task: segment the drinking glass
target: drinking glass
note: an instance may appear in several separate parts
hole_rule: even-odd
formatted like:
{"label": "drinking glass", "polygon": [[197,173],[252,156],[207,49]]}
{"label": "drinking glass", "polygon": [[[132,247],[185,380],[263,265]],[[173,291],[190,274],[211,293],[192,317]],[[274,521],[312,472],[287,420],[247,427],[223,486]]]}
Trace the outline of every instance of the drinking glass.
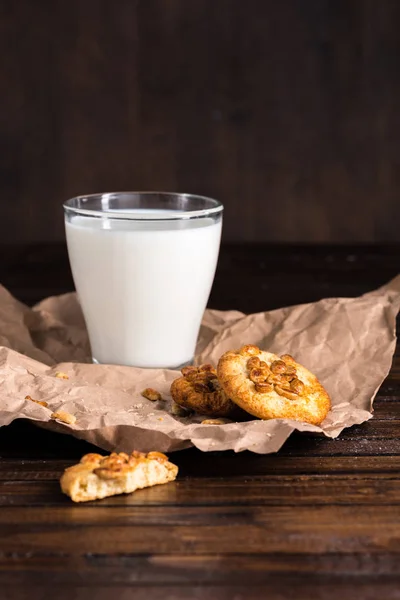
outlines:
{"label": "drinking glass", "polygon": [[66,236],[70,263],[76,289],[86,323],[94,362],[157,368],[176,368],[192,362],[203,313],[206,307],[214,278],[219,252],[222,224],[223,205],[216,200],[198,195],[157,192],[119,192],[79,196],[64,202]]}

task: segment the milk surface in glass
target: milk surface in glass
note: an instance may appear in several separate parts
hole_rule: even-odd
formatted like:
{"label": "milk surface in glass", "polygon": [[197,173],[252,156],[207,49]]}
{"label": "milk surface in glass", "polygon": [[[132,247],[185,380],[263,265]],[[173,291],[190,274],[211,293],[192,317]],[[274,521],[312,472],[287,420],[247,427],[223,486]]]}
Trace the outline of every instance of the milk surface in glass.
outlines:
{"label": "milk surface in glass", "polygon": [[216,268],[221,234],[222,216],[173,220],[165,219],[166,213],[174,211],[133,209],[131,213],[143,217],[147,211],[153,220],[131,220],[107,219],[106,212],[102,218],[74,215],[66,221],[66,236],[72,272],[87,326],[94,360],[100,363],[131,365],[142,367],[177,367],[190,361],[193,357],[201,319],[208,300]]}

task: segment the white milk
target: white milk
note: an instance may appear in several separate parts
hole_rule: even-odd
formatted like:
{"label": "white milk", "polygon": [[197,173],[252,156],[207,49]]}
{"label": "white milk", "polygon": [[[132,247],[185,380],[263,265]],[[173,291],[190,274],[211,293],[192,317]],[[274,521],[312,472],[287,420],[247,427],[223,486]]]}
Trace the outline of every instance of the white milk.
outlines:
{"label": "white milk", "polygon": [[173,221],[149,221],[109,220],[90,217],[74,216],[66,225],[66,234],[72,273],[87,325],[94,360],[103,363],[130,365],[145,367],[175,367],[190,361],[193,357],[202,316],[208,300],[216,268],[220,242],[222,217],[217,223],[210,218]]}

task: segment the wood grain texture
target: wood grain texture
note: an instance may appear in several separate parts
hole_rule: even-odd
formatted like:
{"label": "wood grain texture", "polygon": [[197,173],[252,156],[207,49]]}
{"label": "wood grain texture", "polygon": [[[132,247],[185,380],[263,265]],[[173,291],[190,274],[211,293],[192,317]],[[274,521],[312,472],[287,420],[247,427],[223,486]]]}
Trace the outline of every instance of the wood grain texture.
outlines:
{"label": "wood grain texture", "polygon": [[[273,475],[253,477],[243,476],[228,481],[203,478],[193,481],[189,476],[172,485],[142,490],[132,495],[114,497],[104,500],[101,504],[101,508],[108,506],[132,507],[141,506],[183,507],[193,504],[195,498],[197,507],[238,506],[242,507],[257,506],[287,506],[296,507],[330,505],[350,506],[354,505],[391,506],[398,506],[400,511],[400,475],[383,473],[370,475],[353,475],[351,482],[347,475]],[[69,499],[61,495],[59,482],[62,471],[50,474],[34,473],[25,474],[25,478],[15,482],[16,472],[4,472],[0,474],[0,504],[1,508],[22,506],[37,507],[55,506],[64,507],[71,505]],[[93,508],[97,508],[98,504],[92,504]]]}
{"label": "wood grain texture", "polygon": [[[329,245],[315,246],[308,244],[286,246],[282,244],[253,244],[244,246],[240,244],[222,244],[216,276],[209,301],[209,307],[224,310],[236,309],[247,313],[269,310],[299,303],[313,302],[328,296],[357,296],[383,285],[398,274],[400,262],[400,245],[359,245],[343,246]],[[67,249],[65,243],[53,244],[17,245],[0,244],[0,282],[12,293],[22,301],[31,305],[49,296],[73,291],[74,287],[68,261]],[[245,284],[237,284],[245,280]]]}
{"label": "wood grain texture", "polygon": [[[333,577],[318,577],[307,576],[307,583],[301,586],[302,580],[297,577],[279,576],[270,577],[262,584],[251,586],[244,584],[243,580],[238,584],[221,587],[220,585],[209,585],[199,582],[180,585],[167,584],[155,585],[143,585],[132,583],[126,585],[114,584],[108,586],[100,585],[69,585],[62,582],[57,589],[57,600],[68,600],[72,597],[76,600],[85,600],[94,597],[98,600],[112,600],[117,592],[119,600],[191,600],[264,600],[267,594],[268,600],[285,600],[293,597],[294,591],[296,599],[303,600],[308,600],[312,597],[316,600],[336,600],[339,594],[341,598],[352,598],[359,597],[365,600],[376,600],[376,598],[385,598],[385,600],[398,600],[399,596],[396,590],[396,576],[377,581],[375,577],[366,577],[361,581],[353,576]],[[2,590],[4,600],[43,600],[51,596],[54,591],[54,585],[48,586],[40,584],[28,590],[26,585],[5,586]]]}
{"label": "wood grain texture", "polygon": [[353,518],[355,507],[333,505],[304,507],[280,506],[200,507],[195,500],[189,507],[152,507],[145,505],[138,507],[117,506],[92,508],[87,506],[53,507],[47,510],[26,507],[20,511],[4,507],[1,511],[2,550],[5,554],[20,553],[54,554],[61,550],[71,556],[94,552],[100,554],[194,554],[302,553],[307,554],[338,552],[343,553],[391,553],[400,555],[400,541],[399,506],[382,505],[378,507],[365,505],[358,509],[357,519]]}
{"label": "wood grain texture", "polygon": [[76,194],[126,189],[152,189],[204,193],[220,198],[226,206],[225,239],[233,241],[399,241],[399,187],[400,123],[397,110],[400,98],[399,38],[400,4],[395,0],[280,0],[121,0],[113,3],[106,0],[44,0],[40,2],[4,0],[0,5],[1,88],[3,106],[0,117],[0,141],[3,156],[0,189],[2,200],[1,239],[11,242],[62,240],[63,236],[61,201]]}
{"label": "wood grain texture", "polygon": [[[258,455],[247,452],[202,453],[194,448],[176,453],[170,458],[180,467],[177,482],[82,505],[74,505],[59,489],[61,471],[95,448],[81,440],[42,429],[22,419],[0,430],[0,593],[2,600],[97,599],[103,600],[128,599],[284,600],[393,599],[400,598],[400,353],[398,348],[391,369],[374,402],[374,417],[367,423],[347,429],[335,440],[300,433],[292,435],[277,454]],[[323,296],[360,294],[381,285],[397,273],[400,257],[399,246],[370,247],[226,245],[222,251],[211,303],[218,308],[238,307],[247,312],[318,299]],[[31,303],[51,294],[73,289],[64,246],[41,245],[35,246],[0,247],[0,281],[6,283],[19,298]],[[229,283],[240,279],[242,286]]]}

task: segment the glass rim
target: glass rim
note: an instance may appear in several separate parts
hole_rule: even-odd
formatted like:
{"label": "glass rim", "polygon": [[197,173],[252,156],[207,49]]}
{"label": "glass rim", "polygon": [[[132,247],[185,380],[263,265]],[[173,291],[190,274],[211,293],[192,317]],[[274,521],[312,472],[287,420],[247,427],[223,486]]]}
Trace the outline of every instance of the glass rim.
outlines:
{"label": "glass rim", "polygon": [[[139,221],[165,221],[200,218],[212,215],[217,215],[223,212],[224,207],[221,202],[213,198],[207,196],[189,193],[185,193],[158,191],[122,191],[118,192],[114,192],[94,193],[75,196],[63,202],[63,207],[66,214],[73,214],[90,217],[124,220]],[[169,211],[167,208],[165,214],[160,214],[156,208],[153,216],[150,212],[146,212],[142,215],[129,209],[113,209],[83,208],[78,204],[91,200],[99,199],[101,201],[121,197],[128,196],[137,197],[144,196],[175,197],[189,200],[205,201],[211,204],[208,208],[189,210],[191,209],[180,209]]]}

